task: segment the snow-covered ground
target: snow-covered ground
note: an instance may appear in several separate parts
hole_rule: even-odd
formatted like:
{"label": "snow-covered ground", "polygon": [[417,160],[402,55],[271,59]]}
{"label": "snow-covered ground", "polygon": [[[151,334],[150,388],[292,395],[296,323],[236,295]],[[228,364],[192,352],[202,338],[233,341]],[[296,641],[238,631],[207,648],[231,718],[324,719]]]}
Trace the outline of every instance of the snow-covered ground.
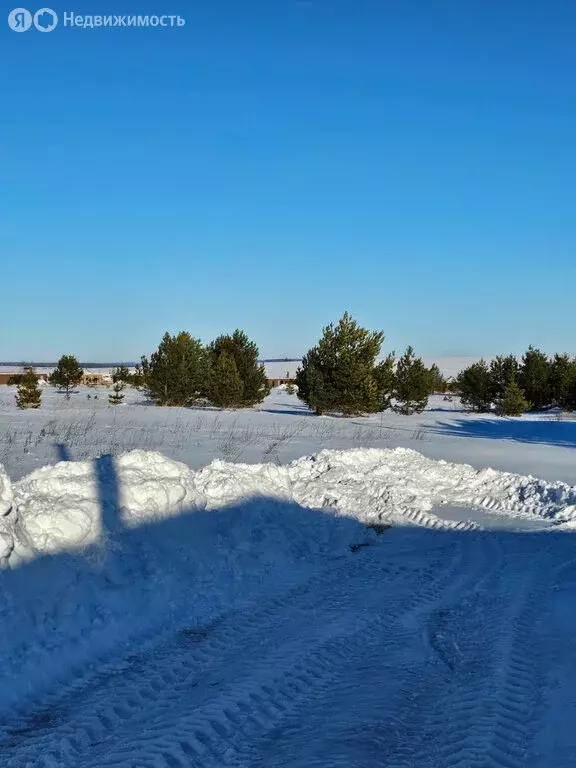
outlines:
{"label": "snow-covered ground", "polygon": [[63,459],[81,460],[109,453],[116,454],[134,449],[157,450],[169,457],[198,469],[217,457],[228,461],[284,463],[325,448],[342,449],[353,447],[405,447],[415,449],[432,458],[468,463],[477,468],[492,468],[575,484],[576,480],[574,449],[576,445],[576,420],[559,420],[555,412],[511,419],[471,414],[462,411],[457,400],[448,403],[440,396],[431,397],[428,409],[423,414],[407,417],[387,412],[367,418],[348,418],[316,417],[293,395],[288,395],[283,388],[275,389],[265,402],[253,409],[235,412],[210,409],[159,408],[149,404],[141,393],[127,388],[125,404],[114,408],[108,406],[109,389],[81,387],[68,401],[50,386],[45,386],[42,407],[37,411],[18,411],[14,404],[15,387],[0,386],[0,459],[14,480],[41,466]]}
{"label": "snow-covered ground", "polygon": [[0,387],[0,430],[6,471],[0,471],[0,674],[5,683],[0,689],[0,765],[13,768],[232,766],[248,768],[339,766],[557,768],[573,766],[576,671],[573,655],[576,566],[575,423],[544,415],[511,420],[463,414],[455,404],[434,397],[426,414],[407,418],[390,414],[362,419],[315,418],[284,390],[276,390],[260,408],[243,412],[155,408],[129,389],[126,405],[108,408],[105,389],[81,389],[69,402],[48,387],[40,411],[23,413],[14,409],[10,387]]}

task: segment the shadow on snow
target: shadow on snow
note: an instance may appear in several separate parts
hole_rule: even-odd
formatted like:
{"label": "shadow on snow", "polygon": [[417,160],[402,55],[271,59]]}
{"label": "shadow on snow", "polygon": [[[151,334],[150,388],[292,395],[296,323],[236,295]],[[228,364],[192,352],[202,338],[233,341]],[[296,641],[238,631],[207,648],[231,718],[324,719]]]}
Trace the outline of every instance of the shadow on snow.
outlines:
{"label": "shadow on snow", "polygon": [[476,419],[458,419],[448,422],[439,422],[437,426],[426,429],[437,434],[464,437],[507,440],[526,443],[542,444],[565,447],[576,447],[576,421],[553,421],[527,420],[508,418],[480,418]]}

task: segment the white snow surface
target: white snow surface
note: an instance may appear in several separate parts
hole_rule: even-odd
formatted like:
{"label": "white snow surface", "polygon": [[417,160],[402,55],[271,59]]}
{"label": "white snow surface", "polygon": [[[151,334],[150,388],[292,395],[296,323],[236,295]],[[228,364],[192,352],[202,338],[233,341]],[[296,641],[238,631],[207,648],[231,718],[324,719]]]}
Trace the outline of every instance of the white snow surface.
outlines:
{"label": "white snow surface", "polygon": [[10,480],[2,465],[0,463],[0,566],[6,562],[13,549],[12,522],[10,518],[10,513],[12,509],[13,494]]}
{"label": "white snow surface", "polygon": [[[366,766],[490,765],[511,768],[572,765],[571,721],[574,714],[573,595],[576,573],[572,528],[576,520],[576,488],[565,483],[433,459],[408,448],[323,450],[283,465],[274,463],[244,464],[216,460],[197,471],[158,452],[140,451],[44,467],[13,483],[0,472],[6,566],[0,570],[0,676],[10,683],[0,687],[0,763],[7,768],[178,766]],[[393,524],[381,536],[365,523]]]}
{"label": "white snow surface", "polygon": [[194,507],[197,501],[193,481],[193,473],[184,465],[153,452],[135,451],[117,457],[83,462],[61,462],[54,466],[36,470],[16,484],[14,503],[18,523],[15,527],[15,534],[23,547],[37,553],[58,551],[64,547],[79,547],[92,544],[105,534],[106,516],[103,507],[110,508],[109,516],[118,520],[119,524],[126,527],[142,522],[157,520]]}
{"label": "white snow surface", "polygon": [[[90,546],[119,526],[125,528],[200,509],[212,509],[262,496],[315,509],[328,509],[369,523],[388,522],[413,523],[439,527],[465,526],[468,521],[450,523],[431,513],[443,505],[481,509],[503,513],[510,517],[537,518],[562,524],[576,519],[576,489],[561,482],[550,482],[490,469],[476,470],[468,465],[430,459],[411,449],[376,449],[326,450],[283,466],[272,464],[237,464],[216,460],[197,472],[156,452],[133,451],[119,456],[81,462],[63,462],[37,470],[14,484],[12,531],[16,545],[15,556],[24,553],[54,553],[66,548]],[[5,498],[10,499],[10,480],[0,478]]]}

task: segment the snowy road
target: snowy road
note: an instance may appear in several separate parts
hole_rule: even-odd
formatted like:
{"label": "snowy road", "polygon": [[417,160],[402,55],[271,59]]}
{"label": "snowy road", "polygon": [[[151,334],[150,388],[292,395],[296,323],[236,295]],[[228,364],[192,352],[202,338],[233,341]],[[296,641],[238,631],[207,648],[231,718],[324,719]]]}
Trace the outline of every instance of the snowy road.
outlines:
{"label": "snowy road", "polygon": [[493,532],[457,533],[416,529],[388,531],[373,545],[333,563],[304,584],[261,604],[257,612],[230,614],[200,630],[182,631],[161,647],[129,658],[111,674],[91,672],[20,720],[4,724],[0,732],[0,763],[7,768],[56,767],[180,768],[186,766],[312,767],[316,766],[472,768],[476,766],[554,768],[574,765],[574,742],[570,728],[576,714],[576,666],[572,660],[576,566],[572,534]]}

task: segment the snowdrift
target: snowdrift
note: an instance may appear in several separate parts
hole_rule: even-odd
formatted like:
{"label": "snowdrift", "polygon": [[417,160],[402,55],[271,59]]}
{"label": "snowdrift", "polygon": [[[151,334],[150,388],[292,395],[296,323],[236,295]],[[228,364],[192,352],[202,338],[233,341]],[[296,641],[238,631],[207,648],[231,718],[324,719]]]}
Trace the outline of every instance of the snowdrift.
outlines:
{"label": "snowdrift", "polygon": [[11,483],[1,464],[0,467],[0,564],[5,564],[13,548],[13,537],[11,532],[12,524],[10,517],[10,513],[12,509],[13,499]]}
{"label": "snowdrift", "polygon": [[350,556],[355,545],[377,541],[376,534],[364,524],[385,522],[441,528],[468,529],[478,527],[469,520],[445,521],[432,512],[443,505],[480,508],[510,516],[539,518],[568,526],[576,520],[576,489],[560,482],[550,483],[533,478],[429,459],[411,450],[356,449],[324,452],[296,460],[287,466],[230,464],[219,460],[196,472],[155,452],[140,451],[83,462],[64,462],[40,469],[12,485],[0,467],[0,556],[6,565],[0,572],[0,674],[12,682],[0,692],[0,710],[87,673],[88,664],[114,656],[122,646],[137,639],[139,649],[178,627],[200,625],[230,610],[250,609],[257,602],[290,590],[321,568],[329,568]]}
{"label": "snowdrift", "polygon": [[361,449],[322,452],[282,466],[271,464],[233,464],[218,460],[197,472],[156,452],[133,451],[117,457],[103,457],[93,461],[61,463],[39,469],[11,486],[9,479],[0,467],[0,555],[12,564],[37,555],[90,546],[103,541],[114,532],[201,509],[214,509],[262,496],[315,509],[328,510],[366,523],[383,522],[426,525],[433,527],[472,527],[470,523],[444,521],[431,512],[442,505],[479,508],[517,517],[535,517],[565,523],[576,520],[576,489],[561,482],[547,482],[535,478],[430,459],[410,449],[398,448],[393,450]]}

